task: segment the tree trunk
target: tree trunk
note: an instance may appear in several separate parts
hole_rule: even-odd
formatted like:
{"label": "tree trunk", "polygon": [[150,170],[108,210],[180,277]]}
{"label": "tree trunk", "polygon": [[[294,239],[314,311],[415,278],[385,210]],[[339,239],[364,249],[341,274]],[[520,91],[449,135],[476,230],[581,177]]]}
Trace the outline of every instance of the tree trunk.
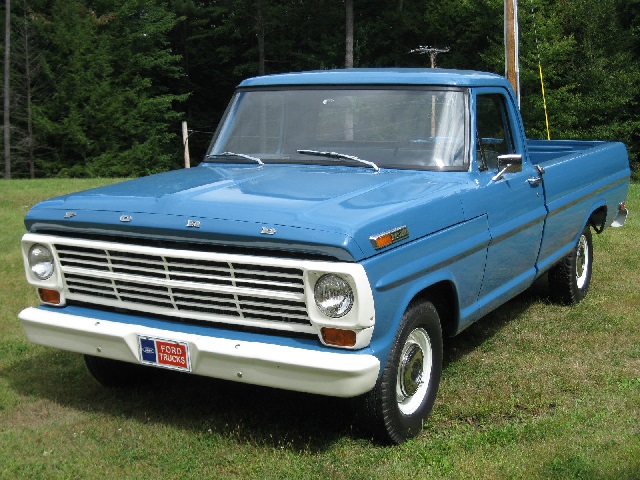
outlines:
{"label": "tree trunk", "polygon": [[403,39],[404,22],[403,21],[403,0],[398,0],[396,6],[396,12],[397,18],[395,28],[395,43],[394,47],[395,53],[395,65],[400,67],[402,58],[406,53],[406,45],[404,45],[402,41]]}
{"label": "tree trunk", "polygon": [[259,58],[258,74],[263,76],[266,72],[265,64],[266,60],[265,47],[265,30],[264,19],[263,4],[262,0],[257,0],[256,5],[256,28],[258,44]]}
{"label": "tree trunk", "polygon": [[5,164],[4,179],[11,179],[10,136],[10,0],[6,0],[5,37],[4,68],[4,126],[4,166]]}
{"label": "tree trunk", "polygon": [[354,45],[354,21],[353,4],[353,0],[345,0],[346,10],[346,43],[345,66],[347,68],[353,68],[354,64],[354,55],[353,51]]}
{"label": "tree trunk", "polygon": [[35,179],[35,142],[33,128],[33,115],[32,92],[32,84],[33,82],[31,65],[32,59],[30,46],[31,40],[29,27],[27,22],[26,9],[25,5],[24,28],[24,39],[25,75],[27,122],[27,157],[29,168],[29,175],[31,179]]}

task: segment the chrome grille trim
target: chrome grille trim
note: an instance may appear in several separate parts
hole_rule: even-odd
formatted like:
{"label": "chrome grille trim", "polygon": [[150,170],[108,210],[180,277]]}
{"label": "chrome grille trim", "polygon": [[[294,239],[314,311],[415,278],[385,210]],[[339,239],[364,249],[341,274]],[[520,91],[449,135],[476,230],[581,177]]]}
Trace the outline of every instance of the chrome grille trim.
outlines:
{"label": "chrome grille trim", "polygon": [[305,270],[292,262],[267,258],[140,246],[88,240],[58,238],[52,244],[58,257],[66,299],[98,305],[190,320],[239,325],[306,333],[317,333],[317,328],[311,324],[305,301]]}

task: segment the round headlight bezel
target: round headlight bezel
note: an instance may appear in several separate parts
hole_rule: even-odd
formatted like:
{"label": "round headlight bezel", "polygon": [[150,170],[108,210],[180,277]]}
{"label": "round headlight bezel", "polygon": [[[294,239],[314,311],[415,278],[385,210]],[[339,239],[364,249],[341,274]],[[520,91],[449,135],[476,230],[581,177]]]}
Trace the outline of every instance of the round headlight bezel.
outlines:
{"label": "round headlight bezel", "polygon": [[316,306],[319,312],[330,318],[341,318],[347,315],[351,310],[355,302],[355,296],[353,288],[349,282],[339,275],[331,273],[320,276],[316,282],[314,288],[314,298]]}
{"label": "round headlight bezel", "polygon": [[42,244],[35,244],[30,247],[28,254],[28,262],[30,271],[35,278],[40,281],[45,281],[52,277],[55,271],[55,265],[54,256],[50,248]]}

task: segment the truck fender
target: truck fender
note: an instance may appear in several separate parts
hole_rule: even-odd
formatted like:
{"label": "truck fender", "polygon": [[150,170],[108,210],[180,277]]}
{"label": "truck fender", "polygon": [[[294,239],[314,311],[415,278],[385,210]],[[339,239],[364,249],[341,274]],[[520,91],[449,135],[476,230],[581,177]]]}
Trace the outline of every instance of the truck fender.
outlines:
{"label": "truck fender", "polygon": [[434,272],[415,282],[404,292],[393,313],[392,318],[382,336],[376,338],[371,345],[381,363],[380,371],[382,372],[387,362],[391,348],[404,314],[413,304],[428,300],[433,303],[439,313],[443,335],[448,336],[453,334],[457,331],[459,320],[459,301],[457,283],[452,273],[445,269]]}

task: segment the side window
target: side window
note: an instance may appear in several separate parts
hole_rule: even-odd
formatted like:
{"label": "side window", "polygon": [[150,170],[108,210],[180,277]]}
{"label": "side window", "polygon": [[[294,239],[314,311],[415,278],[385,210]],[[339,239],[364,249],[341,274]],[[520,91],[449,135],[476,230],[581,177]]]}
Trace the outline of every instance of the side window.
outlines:
{"label": "side window", "polygon": [[513,148],[513,143],[509,126],[507,114],[503,98],[503,96],[498,94],[487,94],[476,96],[476,128],[477,142],[476,157],[482,166],[491,170],[497,168],[497,156],[505,154],[514,153]]}

